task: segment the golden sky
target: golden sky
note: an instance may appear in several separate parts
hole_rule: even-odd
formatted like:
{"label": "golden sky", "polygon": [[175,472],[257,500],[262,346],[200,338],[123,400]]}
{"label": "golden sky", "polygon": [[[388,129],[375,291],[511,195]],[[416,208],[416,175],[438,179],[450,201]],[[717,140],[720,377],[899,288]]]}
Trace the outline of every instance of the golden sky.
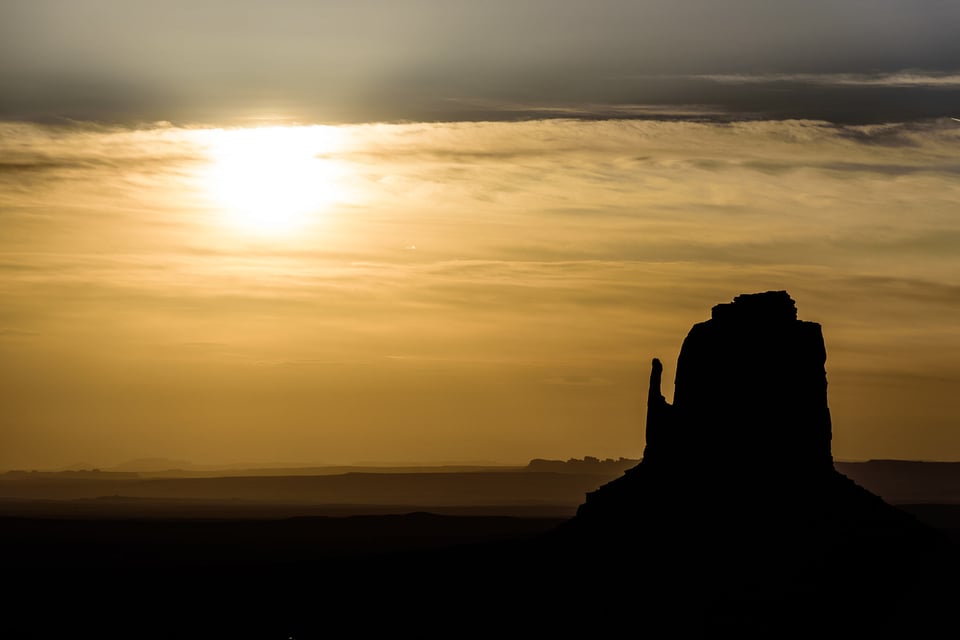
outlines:
{"label": "golden sky", "polygon": [[640,457],[650,358],[661,357],[671,382],[679,348],[690,326],[739,293],[785,288],[796,299],[800,318],[823,324],[836,458],[960,459],[960,123],[945,117],[871,125],[796,119],[682,119],[541,119],[216,128],[201,125],[5,122],[0,131],[0,469],[115,464],[131,458],[159,456],[205,462],[524,462],[535,457]]}
{"label": "golden sky", "polygon": [[116,465],[132,458],[165,457],[204,463],[524,462],[534,457],[640,457],[649,361],[659,356],[670,382],[681,342],[691,326],[740,293],[786,289],[797,302],[800,318],[823,324],[836,457],[960,460],[960,43],[960,3],[935,0],[483,0],[167,0],[6,0],[0,3],[0,469]]}

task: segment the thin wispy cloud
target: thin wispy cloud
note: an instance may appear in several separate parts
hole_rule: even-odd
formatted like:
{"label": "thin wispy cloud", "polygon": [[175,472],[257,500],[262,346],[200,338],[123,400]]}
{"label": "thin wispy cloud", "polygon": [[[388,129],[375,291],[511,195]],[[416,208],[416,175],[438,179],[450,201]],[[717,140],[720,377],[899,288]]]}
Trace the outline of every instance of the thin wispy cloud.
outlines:
{"label": "thin wispy cloud", "polygon": [[905,88],[909,87],[954,89],[960,86],[960,72],[939,72],[916,70],[907,70],[887,73],[775,73],[753,74],[711,74],[692,76],[697,78],[725,84],[746,84],[793,83],[815,85],[863,87],[895,87]]}
{"label": "thin wispy cloud", "polygon": [[706,118],[716,120],[742,117],[743,113],[734,113],[722,107],[704,104],[665,103],[661,104],[640,104],[625,102],[591,102],[560,104],[547,102],[539,103],[493,100],[455,98],[446,101],[462,109],[516,116],[528,119],[554,118],[611,119],[638,118],[653,120],[662,119],[669,120]]}

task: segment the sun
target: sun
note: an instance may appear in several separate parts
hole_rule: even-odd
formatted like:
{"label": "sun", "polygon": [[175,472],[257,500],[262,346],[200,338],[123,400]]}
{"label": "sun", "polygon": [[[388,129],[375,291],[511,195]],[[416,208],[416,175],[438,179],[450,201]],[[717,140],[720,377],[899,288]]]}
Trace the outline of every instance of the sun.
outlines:
{"label": "sun", "polygon": [[270,236],[289,234],[300,230],[338,198],[337,183],[339,164],[326,156],[337,148],[338,132],[335,127],[322,126],[300,127],[279,126],[226,130],[208,130],[205,137],[211,162],[203,178],[207,191],[229,226],[239,231],[257,235]]}

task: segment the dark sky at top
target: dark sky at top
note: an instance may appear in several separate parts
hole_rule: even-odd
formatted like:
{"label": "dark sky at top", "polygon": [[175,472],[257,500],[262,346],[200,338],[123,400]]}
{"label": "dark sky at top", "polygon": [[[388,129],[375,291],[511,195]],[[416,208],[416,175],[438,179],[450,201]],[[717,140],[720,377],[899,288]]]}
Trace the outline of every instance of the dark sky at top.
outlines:
{"label": "dark sky at top", "polygon": [[633,116],[821,118],[847,122],[870,122],[951,116],[960,112],[960,3],[949,0],[638,0],[471,0],[335,0],[329,1],[203,0],[152,2],[133,0],[7,0],[0,5],[0,118],[25,120],[88,119],[115,122],[162,120],[202,122],[278,116],[325,122],[484,119],[569,115],[584,117]]}

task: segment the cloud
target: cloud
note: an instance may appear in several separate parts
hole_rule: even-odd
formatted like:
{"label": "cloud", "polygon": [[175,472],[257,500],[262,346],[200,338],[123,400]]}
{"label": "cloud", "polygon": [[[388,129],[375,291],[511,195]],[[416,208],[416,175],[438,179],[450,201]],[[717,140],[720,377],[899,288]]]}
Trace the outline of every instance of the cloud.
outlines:
{"label": "cloud", "polygon": [[720,120],[742,117],[743,114],[734,113],[720,106],[704,104],[681,104],[677,103],[643,104],[624,102],[588,102],[561,104],[546,102],[539,103],[502,100],[462,99],[447,99],[459,109],[500,115],[500,117],[511,116],[528,119],[565,118],[592,119],[626,119],[633,118],[651,120],[688,120],[699,119]]}
{"label": "cloud", "polygon": [[905,70],[896,72],[878,73],[794,73],[736,74],[706,74],[693,77],[723,84],[756,84],[785,83],[834,86],[865,87],[924,88],[960,89],[960,73],[917,70]]}
{"label": "cloud", "polygon": [[41,334],[37,331],[26,329],[0,327],[0,336],[19,337],[28,337],[40,335]]}
{"label": "cloud", "polygon": [[542,379],[545,384],[552,385],[584,387],[609,386],[616,383],[600,377],[592,376],[582,376],[574,375],[572,376],[559,376]]}
{"label": "cloud", "polygon": [[[36,282],[57,274],[69,281],[109,282],[114,278],[126,287],[164,287],[165,282],[177,282],[177,292],[206,291],[243,276],[246,297],[319,288],[352,296],[344,282],[385,283],[397,281],[390,268],[422,269],[427,265],[518,264],[586,262],[710,262],[773,264],[786,259],[802,264],[866,264],[872,251],[907,251],[910,244],[932,251],[912,268],[947,259],[943,244],[931,240],[957,231],[949,213],[956,197],[956,152],[960,129],[949,122],[848,126],[812,121],[725,122],[634,120],[545,120],[517,122],[343,126],[343,146],[324,155],[343,166],[344,181],[356,198],[329,215],[337,221],[337,235],[276,243],[231,238],[217,223],[196,172],[206,157],[197,130],[163,126],[150,129],[14,127],[3,152],[12,150],[46,186],[0,196],[6,207],[6,224],[25,236],[1,256],[5,271],[22,271],[24,281]],[[56,187],[79,166],[84,167],[83,182]],[[908,219],[900,213],[906,205],[914,212]],[[816,244],[815,256],[803,249]]]}
{"label": "cloud", "polygon": [[[661,357],[670,369],[688,327],[709,317],[710,306],[744,292],[786,289],[797,300],[801,318],[824,323],[834,416],[845,426],[867,410],[870,380],[884,376],[884,410],[905,420],[911,394],[923,392],[926,404],[948,406],[960,374],[960,314],[956,249],[960,229],[956,155],[960,128],[946,120],[856,126],[809,120],[551,120],[340,126],[337,147],[316,150],[338,166],[345,198],[316,213],[312,224],[289,236],[257,237],[236,233],[204,194],[205,132],[163,125],[141,129],[18,125],[0,141],[0,157],[35,166],[31,189],[0,189],[4,234],[0,235],[0,326],[36,334],[5,333],[0,341],[0,361],[8,396],[33,421],[22,432],[47,434],[72,415],[117,415],[116,421],[165,433],[163,424],[228,433],[262,433],[256,419],[277,426],[262,442],[295,424],[338,443],[347,431],[320,425],[326,417],[382,439],[394,415],[418,415],[430,407],[437,426],[454,424],[480,439],[493,422],[509,437],[530,423],[548,440],[555,425],[579,434],[578,423],[623,425],[623,431],[584,432],[577,441],[633,442],[636,388],[642,388],[651,356]],[[47,414],[17,398],[46,398],[54,386],[66,400]],[[528,394],[520,416],[507,398],[519,388]],[[917,379],[945,380],[936,390],[917,390]],[[602,409],[576,404],[598,396],[611,399]],[[848,455],[870,438],[837,442]],[[129,404],[116,410],[117,384]],[[455,420],[469,406],[473,423]]]}

